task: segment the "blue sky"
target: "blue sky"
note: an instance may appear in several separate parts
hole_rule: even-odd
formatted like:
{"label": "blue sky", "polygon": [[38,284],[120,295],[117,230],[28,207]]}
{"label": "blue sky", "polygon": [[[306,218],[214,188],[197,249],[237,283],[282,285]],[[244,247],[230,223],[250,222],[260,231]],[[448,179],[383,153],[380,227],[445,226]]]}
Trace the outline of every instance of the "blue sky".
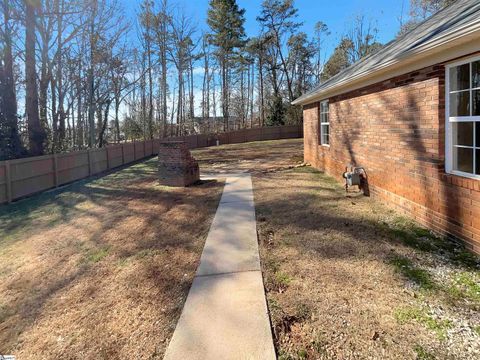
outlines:
{"label": "blue sky", "polygon": [[[316,22],[321,21],[326,22],[332,34],[325,44],[327,52],[331,52],[343,34],[347,31],[355,16],[362,15],[374,21],[378,29],[378,39],[383,43],[390,41],[395,35],[399,27],[399,18],[403,9],[404,17],[408,14],[409,0],[333,0],[329,1],[315,0],[296,0],[295,5],[299,12],[298,19],[304,22],[302,30],[311,36]],[[198,22],[198,28],[207,30],[206,17],[209,0],[169,0],[173,4],[178,4],[184,8],[186,12]],[[260,12],[261,0],[237,0],[240,7],[246,9],[246,31],[248,36],[254,36],[258,34],[259,28],[256,18]],[[120,0],[129,16],[133,16],[138,11],[141,0],[136,1],[128,0]]]}

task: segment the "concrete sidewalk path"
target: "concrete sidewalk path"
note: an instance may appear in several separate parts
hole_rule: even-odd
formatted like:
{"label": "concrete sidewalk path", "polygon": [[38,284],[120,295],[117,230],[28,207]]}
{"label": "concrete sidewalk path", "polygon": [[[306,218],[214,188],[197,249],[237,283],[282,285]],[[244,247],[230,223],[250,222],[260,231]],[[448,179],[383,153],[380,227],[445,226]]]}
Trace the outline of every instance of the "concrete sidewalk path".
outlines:
{"label": "concrete sidewalk path", "polygon": [[166,352],[164,359],[261,359],[276,359],[266,303],[258,250],[252,180],[249,174],[228,174],[221,200],[209,232],[197,272],[172,338]]}

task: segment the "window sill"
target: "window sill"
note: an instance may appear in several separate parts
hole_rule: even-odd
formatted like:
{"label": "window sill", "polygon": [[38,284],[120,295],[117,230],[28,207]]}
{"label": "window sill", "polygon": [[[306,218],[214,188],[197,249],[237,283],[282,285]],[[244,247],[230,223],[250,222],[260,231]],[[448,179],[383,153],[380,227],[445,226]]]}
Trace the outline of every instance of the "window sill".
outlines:
{"label": "window sill", "polygon": [[477,175],[464,172],[455,170],[452,170],[449,174],[464,178],[470,179],[473,180],[480,180],[480,175]]}

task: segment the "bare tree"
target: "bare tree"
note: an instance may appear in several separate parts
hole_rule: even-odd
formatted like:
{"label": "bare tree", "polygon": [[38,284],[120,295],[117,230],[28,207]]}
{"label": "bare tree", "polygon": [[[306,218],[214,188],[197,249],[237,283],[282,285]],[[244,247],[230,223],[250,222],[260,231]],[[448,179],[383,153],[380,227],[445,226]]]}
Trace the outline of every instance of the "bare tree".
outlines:
{"label": "bare tree", "polygon": [[15,158],[22,155],[23,150],[18,130],[18,125],[17,104],[13,64],[13,56],[12,43],[13,34],[11,20],[11,6],[8,0],[2,0],[1,7],[3,14],[3,24],[0,34],[0,41],[2,49],[0,53],[0,110],[0,145],[0,160]]}
{"label": "bare tree", "polygon": [[[142,43],[144,48],[144,52],[146,60],[146,70],[148,77],[148,113],[147,117],[148,131],[148,137],[152,140],[154,136],[153,123],[154,102],[153,104],[153,78],[152,53],[153,31],[153,27],[155,23],[155,18],[153,12],[153,2],[150,0],[144,0],[141,6],[143,11],[140,14],[140,22],[142,29]],[[145,103],[147,102],[145,98]]]}
{"label": "bare tree", "polygon": [[38,104],[38,93],[36,73],[36,37],[35,33],[36,29],[36,17],[38,13],[39,3],[25,0],[25,28],[26,32],[25,39],[25,67],[26,87],[25,106],[28,124],[29,150],[32,155],[43,155],[46,136],[45,132],[40,122]]}
{"label": "bare tree", "polygon": [[[298,17],[297,10],[293,5],[293,0],[263,0],[261,15],[257,18],[263,28],[263,30],[269,37],[275,49],[276,54],[278,54],[286,81],[287,88],[290,101],[294,101],[293,80],[288,72],[289,60],[284,53],[286,39],[298,30],[302,23],[294,21]],[[277,68],[272,68],[273,72]]]}
{"label": "bare tree", "polygon": [[91,8],[91,12],[89,22],[89,31],[88,35],[89,43],[89,60],[87,76],[87,82],[88,90],[87,88],[88,98],[87,102],[88,106],[88,125],[89,129],[88,144],[89,147],[94,147],[96,138],[96,133],[94,117],[95,111],[96,110],[95,105],[94,99],[95,93],[95,86],[94,71],[96,56],[95,58],[96,52],[97,41],[96,30],[96,24],[95,22],[97,14],[98,2],[97,0],[92,0]]}
{"label": "bare tree", "polygon": [[168,93],[167,77],[168,69],[168,64],[167,60],[168,52],[168,28],[170,21],[170,17],[167,0],[162,0],[160,10],[155,18],[156,39],[159,52],[159,58],[161,70],[160,84],[161,108],[161,121],[162,125],[161,136],[166,136],[166,131],[168,115],[168,107],[167,103]]}
{"label": "bare tree", "polygon": [[[260,118],[260,126],[264,126],[265,122],[265,107],[264,100],[265,102],[264,85],[264,72],[266,53],[266,40],[263,36],[258,38],[252,38],[247,45],[247,50],[250,54],[251,57],[257,61],[258,85],[257,84],[258,92],[258,103]],[[252,78],[255,76],[252,74]]]}
{"label": "bare tree", "polygon": [[381,49],[382,45],[377,40],[378,29],[377,29],[372,20],[367,20],[364,15],[358,15],[354,20],[351,28],[344,37],[348,43],[347,52],[350,58],[350,63],[354,63],[360,59]]}
{"label": "bare tree", "polygon": [[323,65],[325,61],[322,57],[322,48],[326,37],[330,35],[330,30],[329,32],[328,27],[324,22],[320,21],[315,24],[315,39],[316,53],[315,70],[315,74],[318,82],[321,82],[321,75],[323,71]]}
{"label": "bare tree", "polygon": [[209,46],[206,35],[202,35],[202,53],[204,61],[203,65],[204,71],[202,89],[202,117],[208,121],[208,119],[210,116],[210,85],[211,81],[210,62],[210,57],[211,55]]}
{"label": "bare tree", "polygon": [[196,30],[191,18],[186,15],[184,11],[179,10],[176,15],[171,18],[170,27],[170,45],[168,49],[170,60],[175,66],[177,73],[177,81],[178,89],[176,121],[177,126],[176,133],[178,135],[184,134],[185,130],[186,108],[185,93],[185,77],[191,60],[193,44],[193,40],[192,40]]}

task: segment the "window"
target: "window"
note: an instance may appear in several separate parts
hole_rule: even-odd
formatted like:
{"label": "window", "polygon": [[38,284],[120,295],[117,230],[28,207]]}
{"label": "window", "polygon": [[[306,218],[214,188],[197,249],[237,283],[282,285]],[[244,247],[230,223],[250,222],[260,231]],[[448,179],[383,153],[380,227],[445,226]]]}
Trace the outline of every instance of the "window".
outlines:
{"label": "window", "polygon": [[465,61],[447,66],[446,71],[446,76],[447,80],[446,87],[446,113],[447,117],[446,130],[446,168],[447,172],[469,177],[480,178],[480,57],[476,59]]}
{"label": "window", "polygon": [[328,146],[329,144],[329,104],[328,99],[324,101],[320,102],[320,144]]}

